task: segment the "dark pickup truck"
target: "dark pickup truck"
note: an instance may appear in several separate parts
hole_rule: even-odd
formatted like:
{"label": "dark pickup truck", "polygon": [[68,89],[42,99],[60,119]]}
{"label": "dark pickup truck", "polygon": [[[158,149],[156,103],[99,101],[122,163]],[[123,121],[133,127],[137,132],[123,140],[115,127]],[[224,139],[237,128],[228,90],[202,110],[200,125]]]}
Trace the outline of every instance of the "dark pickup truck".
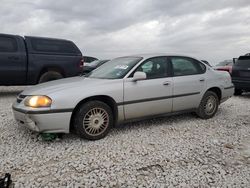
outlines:
{"label": "dark pickup truck", "polygon": [[250,54],[245,54],[247,55],[241,56],[235,61],[235,62],[232,68],[232,81],[235,87],[235,95],[241,95],[244,91],[249,92],[250,90]]}
{"label": "dark pickup truck", "polygon": [[37,37],[33,37],[27,36],[23,37],[15,35],[0,34],[0,85],[4,86],[13,85],[32,85],[57,79],[79,75],[81,73],[83,66],[83,59],[81,51],[78,48],[73,42],[67,40]]}

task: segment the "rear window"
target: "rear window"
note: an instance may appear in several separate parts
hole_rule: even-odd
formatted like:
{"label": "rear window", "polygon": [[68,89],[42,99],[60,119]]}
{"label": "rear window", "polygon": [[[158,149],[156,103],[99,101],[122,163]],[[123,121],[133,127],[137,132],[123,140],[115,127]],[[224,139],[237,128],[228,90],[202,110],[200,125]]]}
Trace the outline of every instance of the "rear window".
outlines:
{"label": "rear window", "polygon": [[44,52],[61,53],[65,53],[74,54],[78,53],[78,51],[75,46],[74,46],[72,42],[68,41],[55,40],[47,39],[32,39],[31,41],[32,47],[35,51]]}
{"label": "rear window", "polygon": [[6,37],[0,36],[0,52],[16,52],[17,50],[17,43],[15,39],[10,37]]}
{"label": "rear window", "polygon": [[236,66],[245,67],[249,68],[250,66],[250,57],[240,57],[236,62],[235,64]]}

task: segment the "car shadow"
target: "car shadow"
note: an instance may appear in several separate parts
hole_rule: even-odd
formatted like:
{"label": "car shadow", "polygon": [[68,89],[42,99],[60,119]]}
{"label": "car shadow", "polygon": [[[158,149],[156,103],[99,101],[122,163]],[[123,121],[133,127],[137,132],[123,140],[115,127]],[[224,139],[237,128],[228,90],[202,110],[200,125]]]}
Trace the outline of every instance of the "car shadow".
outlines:
{"label": "car shadow", "polygon": [[[140,131],[149,129],[152,127],[161,127],[163,126],[170,129],[171,130],[176,127],[177,130],[179,128],[175,126],[177,125],[184,122],[199,121],[206,121],[199,118],[193,113],[183,113],[185,114],[172,115],[148,119],[135,121],[121,124],[117,125],[113,128],[111,130],[107,136],[105,138],[98,140],[94,141],[97,143],[102,142],[103,139],[112,139],[127,135],[134,131]],[[28,134],[30,135],[25,137],[33,137],[34,141],[37,140],[42,145],[46,144],[50,146],[54,146],[56,143],[59,144],[67,144],[73,142],[77,144],[78,143],[82,144],[93,143],[93,141],[81,138],[75,133],[72,132],[68,134],[61,134],[57,139],[49,141],[43,140],[40,134],[31,131],[27,128],[23,127],[19,127],[19,132],[23,132],[23,134]],[[217,114],[214,116],[221,116],[222,111],[224,111],[224,114],[226,109],[223,109],[219,108]]]}
{"label": "car shadow", "polygon": [[115,128],[118,132],[131,131],[131,129],[144,129],[153,126],[155,127],[156,126],[168,125],[177,124],[184,121],[184,122],[188,120],[193,119],[193,120],[197,119],[197,116],[191,113],[183,113],[185,114],[172,115],[168,115],[160,117],[150,118],[151,119],[138,120],[131,122],[124,123],[116,126]]}
{"label": "car shadow", "polygon": [[[170,116],[166,116],[148,119],[129,122],[117,125],[113,128],[111,130],[108,135],[104,138],[103,139],[112,139],[113,136],[118,137],[122,136],[120,134],[124,135],[134,130],[134,131],[139,130],[143,130],[154,126],[155,127],[164,125],[165,126],[172,126],[173,124],[177,124],[181,122],[185,122],[191,119],[195,120],[198,117],[192,114],[188,113],[186,114],[174,115]],[[46,144],[58,143],[62,143],[75,142],[75,143],[79,142],[83,144],[85,143],[94,142],[89,140],[80,138],[76,133],[64,134],[61,135],[59,139],[54,140],[50,141],[46,141],[42,139],[40,134],[30,131],[26,128],[23,127],[21,131],[28,131],[30,135],[33,135],[33,137],[39,138],[41,144],[48,143]],[[98,142],[102,140],[102,139],[95,141]]]}
{"label": "car shadow", "polygon": [[[108,135],[104,138],[103,139],[113,139],[113,137],[119,137],[123,135],[129,134],[132,131],[138,131],[145,130],[152,127],[172,127],[179,124],[184,122],[199,121],[206,121],[199,118],[198,117],[198,116],[193,113],[182,113],[184,114],[172,115],[168,115],[160,117],[150,118],[142,120],[138,120],[131,122],[124,123],[117,125],[113,128],[110,131]],[[56,142],[61,143],[66,142],[64,143],[73,142],[81,142],[82,144],[90,142],[94,142],[89,140],[80,138],[76,133],[71,133],[69,134],[62,134],[62,135],[59,140],[56,140]],[[222,112],[226,113],[227,109],[223,109],[219,108],[217,114],[214,116],[221,116]],[[44,141],[45,143],[49,143],[51,142],[49,141]],[[98,142],[102,140],[102,139],[95,141]],[[54,143],[54,141],[53,141],[50,143]],[[39,134],[36,135],[39,137]],[[31,134],[35,134],[37,133],[33,133]]]}
{"label": "car shadow", "polygon": [[24,90],[17,90],[15,91],[2,91],[4,92],[0,91],[0,97],[3,96],[16,96]]}
{"label": "car shadow", "polygon": [[15,87],[17,88],[1,86],[0,89],[0,97],[12,96],[16,96],[22,92],[25,88],[26,87],[21,86]]}
{"label": "car shadow", "polygon": [[250,98],[250,92],[246,93],[244,93],[240,96],[238,97],[246,98]]}

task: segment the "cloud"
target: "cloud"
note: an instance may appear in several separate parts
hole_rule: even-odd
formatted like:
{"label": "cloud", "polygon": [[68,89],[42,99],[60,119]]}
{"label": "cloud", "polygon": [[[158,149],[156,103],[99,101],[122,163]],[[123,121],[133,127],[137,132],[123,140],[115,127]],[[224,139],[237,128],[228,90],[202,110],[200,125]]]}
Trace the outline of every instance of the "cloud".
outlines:
{"label": "cloud", "polygon": [[101,58],[112,58],[118,56],[131,54],[152,52],[181,53],[208,60],[213,64],[225,59],[236,57],[245,53],[250,52],[249,46],[250,38],[249,34],[250,28],[250,5],[249,0],[216,0],[216,4],[214,0],[168,0],[164,1],[158,0],[139,0],[135,1],[131,0],[98,0],[94,1],[90,0],[62,0],[58,1],[44,0],[1,0],[0,14],[1,33],[9,33],[23,35],[32,35],[72,39],[79,46],[85,55],[91,55]]}

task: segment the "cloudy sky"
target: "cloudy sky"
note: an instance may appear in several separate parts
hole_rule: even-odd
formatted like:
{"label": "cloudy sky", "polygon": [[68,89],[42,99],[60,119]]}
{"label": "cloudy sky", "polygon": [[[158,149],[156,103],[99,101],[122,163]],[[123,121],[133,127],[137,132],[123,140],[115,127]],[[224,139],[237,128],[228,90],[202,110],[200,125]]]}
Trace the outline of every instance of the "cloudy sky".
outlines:
{"label": "cloudy sky", "polygon": [[100,58],[113,58],[118,56],[141,53],[161,52],[168,53],[179,53],[188,55],[207,60],[214,64],[221,60],[228,59],[250,52],[250,0],[94,0],[22,0],[0,0],[0,33],[8,33],[22,35],[30,35],[71,39],[78,45],[84,55],[91,55]]}

